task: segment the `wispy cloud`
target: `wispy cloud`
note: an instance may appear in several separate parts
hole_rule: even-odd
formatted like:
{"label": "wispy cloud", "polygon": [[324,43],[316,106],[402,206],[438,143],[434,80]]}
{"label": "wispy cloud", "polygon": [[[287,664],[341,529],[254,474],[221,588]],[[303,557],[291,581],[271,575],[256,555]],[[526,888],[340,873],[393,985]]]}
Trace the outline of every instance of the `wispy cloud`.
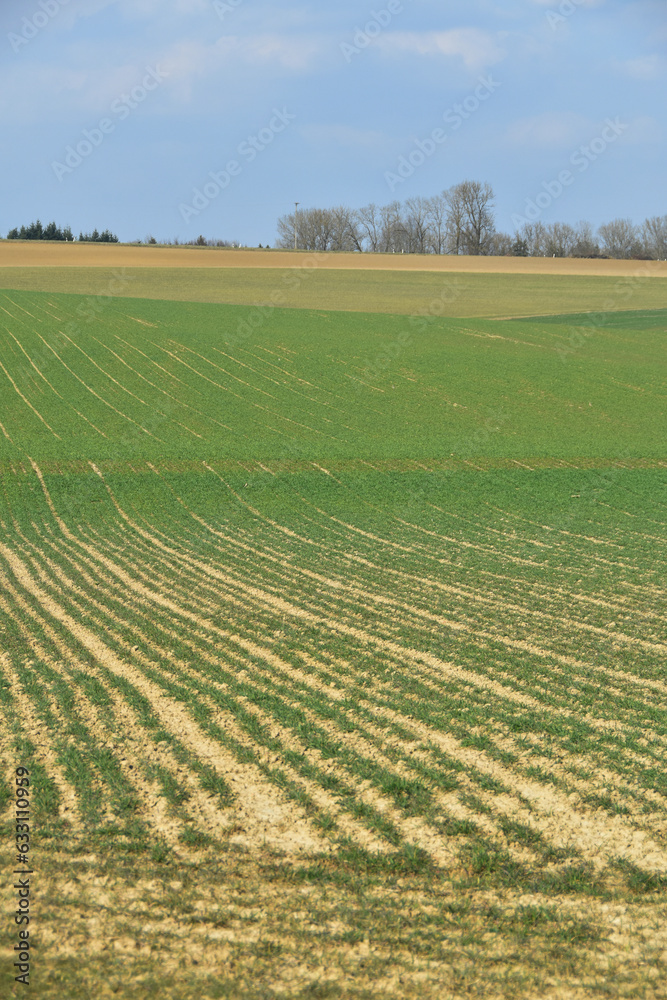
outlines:
{"label": "wispy cloud", "polygon": [[642,115],[630,120],[628,129],[623,138],[623,145],[654,145],[662,143],[664,140],[666,131],[664,123],[649,115]]}
{"label": "wispy cloud", "polygon": [[499,44],[497,35],[474,28],[459,28],[445,31],[419,32],[387,32],[378,38],[375,44],[388,55],[393,56],[408,54],[423,56],[442,57],[462,60],[466,67],[473,72],[480,72],[500,62],[507,54],[505,49]]}
{"label": "wispy cloud", "polygon": [[[462,102],[484,76],[503,83],[492,113],[476,116],[474,124],[449,135],[442,162],[431,160],[410,182],[410,194],[428,194],[471,175],[490,182],[497,192],[500,227],[504,205],[521,203],[535,187],[535,177],[599,135],[606,119],[622,115],[627,126],[595,182],[561,203],[569,211],[603,221],[610,213],[642,216],[662,212],[667,122],[663,94],[667,63],[666,0],[402,0],[401,12],[386,20],[387,0],[360,5],[352,0],[324,3],[311,0],[232,0],[222,19],[213,0],[58,0],[58,13],[44,22],[42,0],[0,0],[3,54],[0,64],[0,124],[8,196],[0,207],[0,231],[40,212],[84,229],[109,226],[127,239],[170,224],[173,206],[213,168],[222,168],[243,138],[261,130],[273,105],[298,115],[297,124],[235,183],[234,194],[216,202],[218,234],[265,241],[288,193],[314,204],[337,200],[355,206],[386,196],[383,175],[414,139],[423,139],[442,123],[443,110]],[[77,174],[76,184],[54,185],[49,163],[107,116],[112,103],[140,86],[148,67],[159,67],[167,78]],[[350,63],[341,57],[341,40],[351,41],[372,16],[380,26]],[[553,29],[547,14],[563,9],[575,11]],[[17,49],[7,34],[27,31]],[[636,165],[642,185],[626,184]]]}
{"label": "wispy cloud", "polygon": [[567,111],[553,111],[517,120],[511,124],[505,135],[506,144],[523,148],[542,149],[559,149],[566,148],[586,139],[592,135],[595,127],[589,119],[575,112]]}
{"label": "wispy cloud", "polygon": [[613,65],[622,74],[640,81],[653,82],[665,76],[667,72],[667,58],[654,53],[623,61],[618,61]]}

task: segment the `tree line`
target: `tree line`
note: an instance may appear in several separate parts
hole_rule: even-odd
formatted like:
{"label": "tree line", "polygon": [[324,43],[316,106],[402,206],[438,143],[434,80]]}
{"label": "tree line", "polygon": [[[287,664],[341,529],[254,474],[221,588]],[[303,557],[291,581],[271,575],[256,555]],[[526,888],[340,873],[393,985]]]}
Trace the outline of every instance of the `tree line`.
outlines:
{"label": "tree line", "polygon": [[342,206],[327,209],[310,208],[282,216],[278,221],[278,247],[320,252],[333,251],[438,254],[540,256],[639,259],[667,259],[667,215],[648,218],[639,226],[629,219],[617,218],[595,230],[586,220],[575,224],[526,221],[512,235],[495,229],[494,192],[488,183],[464,181],[433,197],[413,197],[404,202],[394,201],[381,207],[372,203],[358,210]]}
{"label": "tree line", "polygon": [[[73,242],[74,238],[71,228],[67,226],[61,229],[55,222],[50,222],[44,227],[39,219],[27,225],[10,230],[7,235],[7,239],[59,241]],[[96,228],[90,233],[79,232],[78,242],[87,242],[118,243],[119,238],[108,229],[100,233]]]}

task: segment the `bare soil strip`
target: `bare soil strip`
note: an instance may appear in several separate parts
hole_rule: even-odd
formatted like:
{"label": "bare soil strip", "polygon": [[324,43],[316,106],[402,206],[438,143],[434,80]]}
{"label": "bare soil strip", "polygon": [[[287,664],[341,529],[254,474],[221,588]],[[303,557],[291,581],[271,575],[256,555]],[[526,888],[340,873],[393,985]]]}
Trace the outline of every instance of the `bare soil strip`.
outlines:
{"label": "bare soil strip", "polygon": [[[292,577],[285,573],[284,580],[291,582],[300,575],[313,580],[322,587],[334,588],[334,592],[349,599],[356,605],[371,611],[373,603],[392,607],[392,620],[407,623],[406,611],[420,619],[457,631],[462,631],[483,639],[490,639],[499,644],[542,658],[546,658],[587,675],[598,673],[662,693],[667,693],[667,686],[658,681],[579,660],[523,640],[514,639],[502,632],[491,632],[480,628],[469,615],[463,615],[463,620],[445,618],[351,585],[341,578],[333,580],[298,566],[293,569]],[[554,623],[572,628],[581,628],[614,641],[639,644],[650,650],[661,652],[666,648],[661,643],[651,643],[609,630],[600,628],[549,613],[536,611],[524,606],[502,602],[468,591],[430,581],[431,585],[451,594],[473,600],[502,611],[505,616],[508,612],[521,616],[546,620],[551,628]],[[212,535],[223,539],[229,544],[251,551],[256,555],[285,566],[284,558],[272,556],[266,549],[262,551],[246,545],[219,532],[212,525],[193,515]],[[212,567],[199,562],[197,570],[221,579],[218,573]],[[242,579],[235,579],[229,571],[226,581],[237,588],[244,586]],[[411,579],[425,584],[425,579],[412,576]],[[385,572],[399,573],[384,567]],[[282,593],[282,583],[277,587]]]}
{"label": "bare soil strip", "polygon": [[[318,684],[308,675],[291,667],[283,661],[277,658],[267,657],[265,651],[262,658],[269,661],[269,664],[278,669],[280,673],[285,674],[306,685],[327,693],[327,689]],[[444,863],[444,856],[442,853],[442,848],[438,849],[436,844],[434,848],[435,840],[434,841],[435,832],[433,831],[426,835],[425,831],[419,824],[415,825],[415,821],[410,821],[408,830],[410,838],[418,837],[418,842],[426,849],[426,842],[428,841],[429,845],[428,849],[431,853],[435,850],[440,863]],[[373,793],[369,785],[366,791],[366,799],[363,800],[375,808],[380,808],[380,812],[386,811],[386,805],[382,799],[377,797],[377,793]],[[66,587],[68,591],[75,590],[80,592],[79,588],[74,587],[72,583],[59,571],[55,569],[56,574],[58,578]],[[233,720],[226,716],[222,719],[219,712],[217,721],[227,729],[231,727],[236,730]],[[349,733],[344,733],[329,723],[327,723],[332,734],[338,738],[345,735],[346,739],[349,737]],[[211,657],[205,654],[202,650],[198,648],[196,644],[193,644],[193,650],[198,650],[198,655],[203,657],[211,662],[221,662],[215,657]],[[396,814],[393,809],[391,812],[392,821],[401,828],[401,824],[405,822],[404,818],[401,819],[400,814]],[[324,795],[320,789],[318,797],[327,801],[328,811],[332,812],[330,797]],[[269,684],[275,675],[275,670],[273,671],[262,671],[262,672]],[[199,683],[200,677],[190,670],[185,671],[195,678]],[[390,761],[386,761],[395,771],[397,766],[394,762],[393,766]],[[322,721],[318,716],[314,716],[317,720],[318,725],[322,725]],[[242,741],[248,745],[251,745],[250,741],[246,738]],[[304,711],[303,706],[299,703],[293,703],[298,704],[299,710]],[[253,676],[256,677],[256,667],[253,667]],[[136,658],[145,659],[139,654],[135,654]],[[336,813],[340,812],[334,804],[333,808]],[[386,739],[386,734],[381,734],[381,738]],[[103,628],[102,623],[98,622],[98,627]],[[399,771],[403,772],[406,769],[401,769],[399,764]],[[399,816],[400,822],[396,819],[396,815]],[[300,782],[303,783],[303,779],[299,778]],[[202,700],[207,700],[204,695]],[[70,604],[74,602],[70,598]],[[234,735],[238,738],[238,732]],[[349,819],[346,825],[350,825]],[[354,839],[359,840],[358,835]],[[482,825],[485,825],[483,819],[482,820]],[[361,741],[365,744],[367,741]],[[181,670],[184,668],[181,666]],[[461,812],[460,808],[458,811]],[[98,602],[93,603],[98,604]]]}
{"label": "bare soil strip", "polygon": [[[570,830],[570,840],[557,846],[574,845],[601,865],[606,862],[609,837],[603,837],[596,826],[591,835],[587,834],[589,823],[585,820],[572,819],[570,806],[566,805],[561,793],[554,792],[546,786],[540,785],[518,776],[474,751],[464,750],[456,740],[441,733],[422,727],[420,735],[429,739],[463,762],[478,767],[481,760],[485,761],[482,770],[502,780],[504,784],[515,787],[519,794],[530,801],[537,812],[554,813],[561,823],[538,823],[538,828],[544,833],[553,834],[555,828],[564,828]],[[655,847],[644,843],[627,843],[618,839],[626,822],[619,817],[610,835],[618,841],[618,854],[636,861],[655,863]],[[252,651],[258,653],[265,660],[307,684],[314,683],[310,677],[290,667],[277,657],[267,656],[265,651],[258,647]],[[416,731],[414,721],[371,703],[365,706],[376,714],[393,718],[409,730]],[[503,806],[513,815],[523,821],[529,820],[530,816],[518,801],[505,803],[498,800],[496,806]],[[594,853],[590,853],[592,841],[599,846]],[[632,837],[637,841],[637,831],[633,830]],[[339,737],[342,731],[334,730]],[[539,805],[544,802],[544,809]]]}
{"label": "bare soil strip", "polygon": [[78,243],[66,244],[32,241],[0,241],[0,267],[33,267],[38,266],[128,268],[134,267],[263,268],[335,269],[488,273],[635,276],[639,267],[646,276],[667,277],[667,263],[662,261],[590,260],[566,258],[479,257],[439,255],[351,253],[310,253],[297,251],[178,247],[147,247]]}
{"label": "bare soil strip", "polygon": [[[570,667],[578,667],[583,673],[583,675],[589,676],[591,671],[598,672],[601,670],[608,676],[614,676],[618,679],[629,680],[643,687],[649,686],[650,688],[662,691],[663,686],[659,682],[655,682],[630,675],[608,668],[602,668],[594,667],[589,664],[580,662],[571,658],[563,658],[563,662]],[[539,650],[531,648],[531,644],[525,644],[526,651],[532,655],[539,654]],[[229,550],[222,550],[225,564],[229,567]],[[545,655],[549,654],[549,650],[543,651]],[[494,639],[499,637],[492,635]],[[638,691],[638,697],[642,697]],[[601,725],[603,720],[599,720]],[[344,591],[348,588],[343,587]],[[289,590],[293,590],[292,586]]]}
{"label": "bare soil strip", "polygon": [[[212,568],[210,564],[195,560],[193,563],[197,565],[199,572],[203,571],[207,574],[211,575],[218,580],[224,580],[228,585],[231,584],[238,594],[238,588],[240,587],[244,589],[243,581],[236,580],[227,573],[224,577]],[[653,682],[649,680],[645,682],[642,678],[636,678],[632,675],[624,675],[624,679],[629,679],[633,681],[637,684],[652,687],[657,686],[661,687],[658,682]],[[567,664],[570,666],[578,666],[586,673],[593,669],[589,664],[581,663],[578,661],[574,661],[570,662],[568,659]],[[232,597],[227,585],[225,588],[225,598],[228,602],[231,600],[235,603],[237,603],[237,598],[232,598]],[[602,726],[602,720],[587,720],[596,726],[599,722]],[[176,551],[171,547],[162,546],[163,549],[169,549],[172,553]],[[535,654],[535,650],[531,648],[526,650],[533,655]],[[143,575],[140,569],[136,568],[135,575],[138,571],[139,576]],[[179,612],[182,613],[184,605],[180,603]],[[320,613],[317,617],[321,616],[321,609],[316,607],[315,611]],[[251,601],[256,599],[254,594],[249,598],[246,599]],[[338,618],[339,624],[343,624]],[[497,638],[495,635],[491,638]],[[538,702],[533,702],[534,704],[538,704]],[[608,673],[610,671],[606,668]],[[557,656],[556,659],[560,659]]]}
{"label": "bare soil strip", "polygon": [[[215,837],[230,824],[229,816],[220,812],[203,792],[190,771],[182,767],[168,747],[153,744],[147,732],[136,722],[137,710],[128,705],[108,683],[104,674],[96,669],[95,674],[114,704],[114,713],[122,722],[122,728],[113,732],[116,743],[123,742],[125,733],[130,733],[136,745],[134,751],[140,746],[145,756],[158,761],[189,793],[188,810],[193,813],[197,824]],[[94,579],[71,557],[70,562],[90,587],[90,592],[84,591],[73,583],[42,551],[39,555],[68,595],[77,594],[88,605],[102,612],[121,629],[127,626],[108,606],[94,599],[90,594],[97,593],[107,599],[111,596],[108,590],[100,584],[100,578]],[[74,657],[71,650],[47,627],[47,630],[69,664],[89,673],[91,668]],[[124,648],[128,658],[147,664],[152,663],[118,632],[113,634],[115,639]],[[88,617],[102,633],[111,634],[108,623],[96,618],[88,612]],[[53,659],[42,653],[42,657],[52,668],[60,673],[60,667]],[[126,607],[128,611],[135,610],[131,604],[116,595],[116,602]],[[69,604],[78,611],[84,606],[69,596]],[[171,659],[170,650],[166,649],[159,651],[167,664]],[[42,582],[47,583],[46,575],[32,564]],[[153,620],[149,612],[145,619],[147,625]]]}
{"label": "bare soil strip", "polygon": [[163,694],[158,687],[116,656],[93,632],[78,623],[62,610],[34,580],[20,559],[4,545],[0,543],[0,554],[5,558],[18,582],[38,601],[46,614],[60,622],[97,660],[112,672],[128,680],[152,702],[154,710],[166,727],[176,735],[186,735],[190,744],[221,774],[231,787],[237,799],[236,815],[246,830],[250,841],[255,845],[264,843],[287,853],[312,852],[321,849],[322,843],[310,825],[302,811],[284,799],[252,765],[240,766],[233,756],[227,753],[204,733],[188,714],[184,706]]}
{"label": "bare soil strip", "polygon": [[0,652],[0,670],[9,682],[12,695],[21,718],[23,731],[34,744],[37,749],[37,758],[43,761],[46,771],[56,784],[59,794],[59,815],[70,822],[73,828],[80,827],[80,818],[76,791],[65,775],[63,767],[57,760],[57,754],[50,741],[48,731],[45,725],[37,716],[30,699],[24,690],[8,656],[4,652]]}
{"label": "bare soil strip", "polygon": [[[458,740],[448,734],[421,725],[414,720],[384,709],[384,714],[439,746],[451,756],[496,778],[530,803],[530,811],[505,796],[504,804],[494,797],[495,804],[504,806],[514,815],[545,833],[556,846],[573,846],[599,867],[604,867],[612,856],[624,857],[652,871],[661,872],[667,870],[667,851],[622,816],[603,817],[582,808],[576,809],[572,799],[551,786],[523,777],[490,758],[481,751],[462,747]],[[374,708],[371,702],[367,707]]]}
{"label": "bare soil strip", "polygon": [[[386,850],[386,846],[342,811],[334,798],[282,761],[281,769],[290,775],[322,809],[340,819],[339,825],[353,840],[372,850]],[[231,716],[221,712],[206,695],[200,694],[200,703],[210,704],[216,711],[215,721],[238,741],[257,752],[258,747],[236,724]],[[67,578],[61,570],[51,564],[52,571],[58,580],[65,588],[68,594],[74,592],[86,599],[87,595]],[[132,658],[149,666],[154,665],[134,647],[130,650],[129,643],[114,633],[114,638],[124,646]],[[219,657],[209,655],[197,644],[181,639],[191,646],[196,656],[214,664],[223,664]],[[274,667],[283,667],[283,673],[294,674],[301,679],[306,676],[297,671],[289,670],[288,665],[274,657],[270,665]],[[174,664],[182,672],[186,673],[200,684],[203,678],[185,664]],[[160,649],[154,641],[151,645],[156,654],[168,662],[171,658],[168,649]],[[112,634],[108,625],[97,619],[92,622],[102,632]],[[262,675],[270,682],[275,675],[275,670],[261,671]],[[69,597],[69,604],[78,611],[82,610],[82,605]],[[225,690],[226,685],[207,680],[205,684]],[[105,606],[88,596],[88,601],[103,611]],[[99,583],[88,577],[91,587],[100,592]],[[163,625],[163,631],[177,639],[178,635]],[[231,842],[245,843],[245,838],[236,837]],[[253,666],[253,680],[257,668]],[[41,573],[37,571],[39,576],[44,580]],[[320,690],[328,691],[320,686]]]}
{"label": "bare soil strip", "polygon": [[[116,725],[112,728],[101,719],[98,709],[73,682],[73,676],[67,669],[52,658],[48,658],[47,662],[50,667],[71,685],[72,693],[79,713],[84,720],[88,729],[96,738],[98,746],[110,748],[118,765],[141,801],[141,818],[161,837],[173,848],[178,848],[180,836],[184,829],[183,823],[177,818],[169,813],[166,801],[157,782],[148,780],[136,765],[139,758],[137,747],[126,729],[121,729]],[[72,665],[84,670],[88,669],[87,665],[75,662]]]}
{"label": "bare soil strip", "polygon": [[[291,615],[296,614],[298,618],[303,618],[305,614],[307,620],[322,622],[321,618],[294,606],[263,591],[259,591],[255,588],[245,588],[255,599],[259,598],[262,603],[274,608],[283,614],[286,612]],[[567,812],[567,822],[571,829],[577,829],[577,842],[590,846],[591,839],[598,844],[604,843],[608,844],[610,838],[602,836],[601,831],[595,828],[590,834],[588,821],[582,821],[578,824]],[[637,852],[633,856],[628,853],[632,850],[632,844],[628,845],[624,841],[620,844],[621,850],[634,857],[639,853],[646,864],[655,866],[659,866],[662,862],[659,857],[656,862],[656,852],[650,847],[643,843],[638,847]],[[246,641],[241,644],[253,655],[257,655],[269,663],[273,662],[278,669],[284,670],[286,664],[280,658],[276,657],[269,651],[254,644],[252,650]],[[395,655],[405,657],[407,652],[409,658],[416,662],[426,662],[424,658],[425,654],[421,654],[413,649],[408,651],[403,647],[394,644],[395,648],[389,643],[384,641],[379,645]],[[228,574],[221,574],[209,565],[202,564],[209,572],[213,570],[212,574],[221,582],[230,583],[234,586],[238,586],[239,581],[229,577]],[[136,582],[132,585],[131,580],[123,570],[121,575],[131,586],[145,597],[155,599],[153,594],[142,585],[138,588]],[[128,516],[124,515],[125,521],[148,541],[156,542],[157,540],[133,522]],[[368,639],[367,634],[358,630],[344,628],[343,631],[358,635],[362,639]],[[184,610],[182,606],[168,602],[171,610],[182,615]],[[199,619],[200,623],[210,629],[210,624]],[[617,828],[613,833],[614,838],[618,836],[621,831]],[[526,797],[525,787],[521,787],[519,792]],[[159,547],[165,550],[170,548],[159,542]],[[199,618],[190,611],[186,617]],[[118,567],[113,566],[115,573],[119,576]],[[521,699],[523,703],[527,703],[526,697],[522,695]],[[479,678],[475,678],[471,682],[479,684]],[[640,831],[635,830],[632,834],[635,838]],[[548,805],[553,808],[554,804],[551,798]],[[342,624],[338,621],[335,625],[340,629]],[[558,813],[562,813],[562,802]],[[429,661],[429,666],[433,667],[433,662]],[[164,599],[158,603],[166,604]],[[518,695],[513,691],[515,700]],[[501,686],[502,695],[506,695]],[[540,704],[533,699],[533,704]],[[471,681],[470,677],[465,680]],[[505,770],[501,769],[503,775]],[[332,623],[327,622],[330,626]]]}

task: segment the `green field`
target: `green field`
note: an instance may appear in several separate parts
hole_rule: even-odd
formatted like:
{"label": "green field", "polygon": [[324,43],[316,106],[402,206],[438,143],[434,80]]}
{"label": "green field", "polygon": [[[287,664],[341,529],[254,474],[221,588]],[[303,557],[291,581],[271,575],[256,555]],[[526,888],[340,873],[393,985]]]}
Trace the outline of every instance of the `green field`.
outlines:
{"label": "green field", "polygon": [[[37,997],[41,998],[360,998],[667,997],[667,707],[665,600],[667,468],[664,346],[667,318],[658,278],[637,286],[620,311],[597,312],[609,298],[609,279],[451,276],[472,284],[439,315],[420,316],[443,287],[443,275],[392,275],[392,287],[368,272],[329,273],[323,299],[311,274],[308,295],[264,310],[267,276],[225,273],[238,304],[203,302],[210,284],[183,290],[169,270],[137,273],[133,298],[101,295],[100,276],[48,272],[39,291],[30,273],[0,293],[0,740],[3,764],[2,862],[12,864],[14,769],[24,764],[32,776]],[[8,960],[15,942],[7,921],[2,936],[4,991],[14,996]],[[550,312],[536,320],[479,318]]]}
{"label": "green field", "polygon": [[[567,311],[661,309],[667,301],[667,278],[645,275],[645,265],[637,261],[636,274],[624,277],[543,275],[513,273],[485,274],[482,266],[478,272],[433,273],[425,271],[367,270],[360,254],[357,268],[339,271],[319,266],[318,255],[312,254],[308,265],[287,268],[123,267],[120,262],[117,268],[57,266],[21,267],[0,267],[0,288],[79,294],[89,296],[126,296],[136,298],[245,305],[270,304],[293,308],[399,314],[425,313],[437,316],[498,318],[552,314]],[[327,255],[319,255],[324,265]]]}

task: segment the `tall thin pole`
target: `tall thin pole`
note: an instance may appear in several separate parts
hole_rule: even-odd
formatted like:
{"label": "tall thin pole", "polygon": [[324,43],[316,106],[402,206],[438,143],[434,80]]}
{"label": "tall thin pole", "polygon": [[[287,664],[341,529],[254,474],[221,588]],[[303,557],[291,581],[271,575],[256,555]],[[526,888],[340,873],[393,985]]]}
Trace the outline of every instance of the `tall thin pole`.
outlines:
{"label": "tall thin pole", "polygon": [[294,249],[297,250],[297,211],[299,202],[295,202],[294,228]]}

